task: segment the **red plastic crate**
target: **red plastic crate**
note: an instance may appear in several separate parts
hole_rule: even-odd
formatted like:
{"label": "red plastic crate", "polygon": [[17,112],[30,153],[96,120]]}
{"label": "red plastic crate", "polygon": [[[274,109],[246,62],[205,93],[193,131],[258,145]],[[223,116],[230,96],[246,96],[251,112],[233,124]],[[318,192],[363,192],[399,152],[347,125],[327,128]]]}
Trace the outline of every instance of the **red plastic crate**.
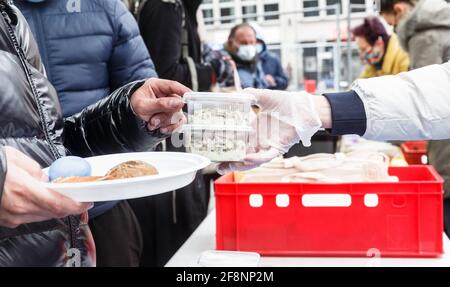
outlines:
{"label": "red plastic crate", "polygon": [[[437,257],[443,253],[443,180],[432,167],[428,166],[390,167],[390,174],[399,177],[400,182],[396,183],[313,184],[271,183],[235,183],[233,173],[223,176],[215,182],[217,222],[216,238],[218,250],[253,251],[266,256],[368,256],[368,252],[378,251],[382,257]],[[312,196],[341,196],[351,200],[349,207],[305,207],[302,202]],[[276,202],[277,194],[280,198],[289,196],[289,206],[280,208]],[[262,200],[262,206],[257,207],[250,206],[250,196]],[[378,198],[378,205],[374,207],[365,206],[376,202],[369,202],[370,197]]]}
{"label": "red plastic crate", "polygon": [[422,159],[422,157],[427,155],[427,149],[428,143],[425,141],[413,141],[411,142],[406,142],[401,145],[401,148],[407,162],[411,165],[423,164]]}

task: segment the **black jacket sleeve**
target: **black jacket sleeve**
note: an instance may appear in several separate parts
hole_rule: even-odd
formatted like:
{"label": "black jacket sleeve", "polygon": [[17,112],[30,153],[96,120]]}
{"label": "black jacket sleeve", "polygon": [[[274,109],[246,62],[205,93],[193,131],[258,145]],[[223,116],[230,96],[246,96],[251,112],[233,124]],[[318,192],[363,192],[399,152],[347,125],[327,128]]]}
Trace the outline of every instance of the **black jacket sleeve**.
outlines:
{"label": "black jacket sleeve", "polygon": [[[160,0],[148,0],[141,12],[139,18],[139,26],[146,45],[154,62],[158,75],[162,78],[177,81],[191,88],[192,84],[191,76],[188,64],[182,57],[182,10],[178,5],[171,3],[165,3]],[[209,65],[201,64],[199,60],[195,59],[198,78],[199,90],[204,91],[209,90],[211,86],[213,69]],[[193,43],[188,44],[193,45]]]}
{"label": "black jacket sleeve", "polygon": [[143,81],[131,83],[117,90],[108,97],[93,105],[85,109],[81,112],[69,118],[65,119],[65,131],[64,143],[71,154],[84,157],[98,155],[125,152],[148,151],[167,137],[159,132],[159,130],[153,131],[147,130],[145,122],[136,117],[131,107],[130,98],[133,93],[145,82]]}
{"label": "black jacket sleeve", "polygon": [[1,205],[2,194],[3,196],[4,187],[7,171],[7,161],[5,152],[3,147],[0,147],[0,203]]}

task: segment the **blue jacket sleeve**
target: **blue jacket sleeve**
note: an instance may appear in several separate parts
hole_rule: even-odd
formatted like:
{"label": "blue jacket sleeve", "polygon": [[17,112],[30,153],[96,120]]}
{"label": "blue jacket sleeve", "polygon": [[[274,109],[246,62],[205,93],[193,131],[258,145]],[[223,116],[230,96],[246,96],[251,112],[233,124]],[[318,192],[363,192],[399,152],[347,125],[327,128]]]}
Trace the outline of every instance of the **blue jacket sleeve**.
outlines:
{"label": "blue jacket sleeve", "polygon": [[274,76],[276,83],[276,89],[279,90],[286,90],[288,86],[288,77],[287,77],[279,59],[277,57],[275,63],[276,61],[277,70],[275,75]]}
{"label": "blue jacket sleeve", "polygon": [[126,8],[124,4],[119,0],[115,0],[116,3],[114,13],[112,16],[112,23],[115,25],[114,30],[115,35],[114,40],[114,48],[109,62],[110,80],[110,84],[112,91],[134,81],[145,79],[157,76],[154,65],[139,31],[137,23],[132,15]]}

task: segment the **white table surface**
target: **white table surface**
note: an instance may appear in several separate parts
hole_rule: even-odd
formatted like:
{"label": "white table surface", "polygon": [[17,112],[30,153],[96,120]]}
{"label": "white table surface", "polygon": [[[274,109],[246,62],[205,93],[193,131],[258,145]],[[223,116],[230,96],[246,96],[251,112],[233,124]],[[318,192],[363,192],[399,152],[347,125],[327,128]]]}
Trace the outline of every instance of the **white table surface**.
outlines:
{"label": "white table surface", "polygon": [[[345,258],[341,258],[335,257],[331,258],[307,257],[262,257],[259,265],[263,267],[450,267],[450,241],[444,234],[444,255],[439,258]],[[215,249],[215,213],[213,210],[193,234],[177,252],[166,265],[166,267],[198,267],[198,260],[202,252]]]}

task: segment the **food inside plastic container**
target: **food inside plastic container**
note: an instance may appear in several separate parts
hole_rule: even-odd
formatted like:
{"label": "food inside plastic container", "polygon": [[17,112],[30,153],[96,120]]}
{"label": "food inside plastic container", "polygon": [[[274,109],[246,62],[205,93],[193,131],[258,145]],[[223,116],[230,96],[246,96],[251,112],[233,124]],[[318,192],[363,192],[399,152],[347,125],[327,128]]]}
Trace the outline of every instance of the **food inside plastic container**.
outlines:
{"label": "food inside plastic container", "polygon": [[184,140],[187,151],[204,156],[215,162],[242,161],[244,160],[249,143],[249,136],[252,131],[251,127],[232,128],[224,126],[217,126],[213,127],[204,125],[188,125],[184,127]]}
{"label": "food inside plastic container", "polygon": [[236,126],[249,126],[251,119],[251,106],[255,103],[255,99],[253,95],[236,93],[188,93],[183,96],[188,108],[188,123],[192,125]]}
{"label": "food inside plastic container", "polygon": [[197,124],[201,125],[203,124],[220,125],[235,126],[239,126],[243,124],[250,124],[249,114],[238,111],[228,107],[216,108],[218,107],[208,107],[210,108],[199,109],[195,109],[193,113],[189,118],[190,120],[190,124]]}
{"label": "food inside plastic container", "polygon": [[183,96],[188,108],[188,124],[183,130],[185,144],[187,151],[204,156],[215,162],[225,162],[231,161],[238,162],[244,160],[249,143],[249,136],[252,131],[251,122],[253,116],[252,105],[256,103],[254,95],[242,93],[188,93]]}

